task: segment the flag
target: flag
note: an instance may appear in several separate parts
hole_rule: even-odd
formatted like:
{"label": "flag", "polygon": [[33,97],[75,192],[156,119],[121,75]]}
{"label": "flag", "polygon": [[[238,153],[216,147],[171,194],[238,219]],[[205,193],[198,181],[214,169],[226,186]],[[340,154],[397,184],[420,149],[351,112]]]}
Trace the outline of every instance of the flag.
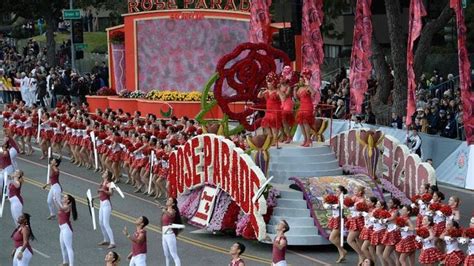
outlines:
{"label": "flag", "polygon": [[414,56],[413,54],[414,44],[416,40],[421,34],[422,26],[422,17],[427,15],[426,11],[423,4],[423,0],[411,0],[410,4],[409,13],[408,45],[407,46],[407,77],[408,81],[407,86],[408,90],[407,95],[407,105],[406,124],[408,128],[412,123],[412,117],[416,111],[416,86],[415,75],[413,67],[414,63]]}
{"label": "flag", "polygon": [[270,25],[271,21],[269,8],[272,4],[272,0],[253,0],[251,3],[251,9],[250,7],[251,17],[250,22],[249,39],[251,43],[269,43],[271,39],[270,32]]}
{"label": "flag", "polygon": [[362,109],[368,87],[367,79],[369,79],[372,69],[372,65],[370,61],[370,58],[372,54],[371,45],[372,37],[371,4],[372,0],[357,0],[356,8],[352,50],[351,56],[350,75],[349,73],[351,99],[350,103],[351,110],[355,110],[358,114],[362,113]]}
{"label": "flag", "polygon": [[474,117],[473,112],[474,96],[471,92],[471,68],[466,45],[466,31],[467,31],[464,20],[463,10],[461,4],[461,0],[450,0],[450,6],[455,12],[456,18],[458,45],[458,55],[459,67],[460,85],[461,95],[463,106],[463,116],[464,128],[467,142],[470,145],[474,144]]}
{"label": "flag", "polygon": [[312,76],[310,80],[310,85],[316,92],[313,102],[316,106],[320,100],[321,74],[320,67],[324,59],[323,40],[321,30],[321,26],[323,22],[324,13],[323,12],[323,0],[303,0],[302,21],[302,55],[303,67],[312,71]]}

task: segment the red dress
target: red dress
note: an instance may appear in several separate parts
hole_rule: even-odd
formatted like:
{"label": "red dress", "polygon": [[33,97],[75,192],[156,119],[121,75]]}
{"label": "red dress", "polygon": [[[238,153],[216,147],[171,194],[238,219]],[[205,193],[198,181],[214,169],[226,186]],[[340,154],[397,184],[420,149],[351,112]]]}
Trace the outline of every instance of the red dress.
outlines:
{"label": "red dress", "polygon": [[444,258],[444,254],[437,248],[436,248],[434,244],[435,240],[433,239],[431,240],[422,240],[422,246],[423,244],[422,250],[419,256],[419,263],[422,264],[433,264],[442,261]]}
{"label": "red dress", "polygon": [[265,128],[273,128],[280,129],[281,127],[281,101],[277,91],[266,91],[264,94],[266,101],[266,110],[264,118],[262,119],[261,126]]}
{"label": "red dress", "polygon": [[299,124],[307,124],[312,125],[315,123],[314,112],[314,106],[312,100],[311,93],[307,90],[299,90],[297,94],[298,99],[299,98],[300,102],[300,106],[297,112],[296,118],[296,122]]}
{"label": "red dress", "polygon": [[283,122],[287,123],[289,126],[293,126],[295,122],[295,118],[293,110],[294,106],[294,103],[292,98],[290,97],[292,96],[287,96],[285,100],[283,101],[282,106],[282,118]]}

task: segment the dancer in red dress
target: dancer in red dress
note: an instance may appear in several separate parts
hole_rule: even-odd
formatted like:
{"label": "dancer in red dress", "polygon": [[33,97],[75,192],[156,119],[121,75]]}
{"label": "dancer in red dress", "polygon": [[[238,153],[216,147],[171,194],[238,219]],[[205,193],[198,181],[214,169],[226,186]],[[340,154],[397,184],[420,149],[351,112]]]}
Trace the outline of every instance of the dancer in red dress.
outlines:
{"label": "dancer in red dress", "polygon": [[[286,137],[285,143],[289,143],[292,141],[291,130],[295,122],[294,106],[293,95],[294,95],[293,91],[293,87],[297,81],[297,77],[290,66],[286,66],[283,68],[282,75],[280,85],[280,90],[282,94],[283,98],[282,107],[282,118],[283,132]],[[295,82],[294,78],[296,76],[296,82]]]}
{"label": "dancer in red dress", "polygon": [[373,232],[374,220],[372,219],[374,210],[378,200],[376,197],[372,196],[366,200],[367,210],[362,212],[362,216],[364,217],[364,226],[359,235],[359,239],[363,241],[361,246],[361,250],[364,255],[364,257],[370,259],[371,261],[375,261],[375,252],[374,248],[370,244],[370,239]]}
{"label": "dancer in red dress", "polygon": [[272,265],[275,266],[287,266],[286,258],[287,242],[286,236],[284,235],[290,228],[288,224],[285,220],[281,220],[277,225],[276,228],[277,234],[274,240],[273,239],[272,260]]}
{"label": "dancer in red dress", "polygon": [[395,249],[395,245],[401,240],[401,236],[400,231],[397,227],[396,220],[399,214],[399,207],[401,203],[399,199],[395,198],[391,198],[393,199],[389,200],[387,205],[390,211],[391,217],[387,219],[387,229],[382,240],[382,243],[385,247],[383,253],[383,259],[387,265],[394,265],[396,264],[393,258],[392,259],[392,254]]}
{"label": "dancer in red dress", "polygon": [[299,89],[295,91],[295,97],[299,99],[300,102],[300,106],[297,112],[296,121],[300,127],[304,137],[304,141],[301,146],[305,147],[309,147],[312,143],[311,136],[311,129],[315,121],[314,112],[313,97],[315,93],[314,89],[309,85],[309,81],[312,75],[311,70],[306,69],[302,72],[301,79],[301,83],[303,84]]}
{"label": "dancer in red dress", "polygon": [[[402,266],[415,265],[415,253],[417,245],[415,238],[415,227],[414,223],[410,219],[410,214],[412,210],[411,206],[405,204],[400,210],[400,217],[397,217],[396,224],[400,231],[401,236],[401,240],[396,244],[395,248],[396,252],[400,254],[399,261]],[[409,261],[406,260],[409,259]]]}
{"label": "dancer in red dress", "polygon": [[344,186],[340,185],[335,189],[335,195],[328,195],[326,198],[326,208],[331,210],[331,217],[328,222],[328,227],[331,231],[329,238],[329,241],[334,245],[335,245],[338,250],[339,254],[339,259],[335,262],[339,263],[345,260],[345,255],[346,257],[347,252],[344,248],[340,246],[340,238],[341,222],[340,218],[341,212],[339,204],[339,198],[341,194],[343,195],[347,194],[347,190]]}
{"label": "dancer in red dress", "polygon": [[[346,226],[349,233],[347,237],[347,242],[357,253],[359,257],[359,264],[362,263],[364,256],[361,249],[362,242],[359,238],[360,231],[364,228],[364,217],[361,215],[362,209],[356,209],[363,207],[366,212],[365,208],[367,207],[365,200],[365,186],[358,186],[356,190],[356,194],[350,198],[346,197],[344,201],[344,205],[349,209],[350,215],[347,219]],[[346,201],[350,202],[352,206],[347,206]],[[345,200],[349,198],[351,200]]]}
{"label": "dancer in red dress", "polygon": [[428,266],[429,265],[433,265],[441,261],[444,256],[442,252],[435,246],[435,242],[436,238],[435,233],[432,227],[434,226],[433,220],[431,216],[426,216],[423,218],[422,227],[417,229],[417,241],[422,242],[422,250],[419,256],[418,260],[420,264]]}
{"label": "dancer in red dress", "polygon": [[464,252],[460,249],[458,244],[458,240],[462,235],[462,230],[459,225],[456,221],[448,220],[446,223],[446,227],[445,231],[441,234],[440,239],[444,240],[446,247],[446,253],[444,257],[443,264],[447,266],[455,266],[460,265],[464,262],[465,258]]}
{"label": "dancer in red dress", "polygon": [[258,94],[258,98],[265,98],[266,102],[266,110],[265,115],[261,123],[262,128],[264,128],[266,133],[273,139],[273,146],[278,142],[278,134],[280,129],[282,125],[281,114],[282,93],[277,88],[279,80],[278,76],[273,72],[271,72],[266,76],[267,88],[262,88]]}
{"label": "dancer in red dress", "polygon": [[232,259],[230,263],[229,262],[229,266],[245,266],[245,264],[243,260],[240,256],[245,252],[245,245],[239,242],[235,242],[231,247],[229,252],[232,257]]}

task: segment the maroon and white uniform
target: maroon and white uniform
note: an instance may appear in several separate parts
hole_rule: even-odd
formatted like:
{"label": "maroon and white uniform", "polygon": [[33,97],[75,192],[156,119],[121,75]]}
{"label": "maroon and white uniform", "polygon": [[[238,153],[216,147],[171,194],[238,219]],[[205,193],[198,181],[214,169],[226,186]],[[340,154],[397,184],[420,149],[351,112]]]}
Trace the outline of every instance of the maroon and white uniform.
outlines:
{"label": "maroon and white uniform", "polygon": [[145,237],[139,242],[138,243],[134,241],[132,243],[132,257],[130,263],[130,265],[139,266],[146,266],[147,243],[147,239],[146,230],[142,229],[136,231],[133,235],[133,240],[137,240],[142,233]]}
{"label": "maroon and white uniform", "polygon": [[274,266],[286,266],[287,264],[286,260],[285,259],[287,246],[285,246],[281,249],[280,250],[277,246],[280,242],[282,240],[286,240],[286,237],[284,236],[280,236],[282,237],[276,237],[273,243],[272,256],[272,262]]}
{"label": "maroon and white uniform", "polygon": [[73,266],[74,264],[73,238],[73,233],[72,226],[70,220],[70,213],[62,210],[58,210],[58,221],[60,229],[60,244],[63,260],[63,264],[67,264]]}

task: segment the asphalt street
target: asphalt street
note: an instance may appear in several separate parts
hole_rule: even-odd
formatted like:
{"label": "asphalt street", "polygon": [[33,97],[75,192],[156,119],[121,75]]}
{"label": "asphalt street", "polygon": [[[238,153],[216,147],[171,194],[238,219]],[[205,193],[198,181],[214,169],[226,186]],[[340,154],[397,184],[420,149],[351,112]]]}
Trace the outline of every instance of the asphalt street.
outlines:
{"label": "asphalt street", "polygon": [[[30,265],[59,265],[62,261],[59,242],[59,228],[56,220],[47,220],[49,213],[46,201],[48,191],[41,188],[46,181],[46,160],[39,160],[39,152],[37,151],[31,156],[22,156],[18,158],[19,168],[25,172],[26,182],[21,190],[24,200],[24,211],[32,214],[32,228],[38,240],[32,242],[35,253]],[[60,167],[61,171],[60,180],[64,192],[75,196],[78,201],[79,220],[72,222],[74,234],[75,265],[104,265],[104,258],[107,250],[96,245],[103,239],[99,229],[94,232],[86,203],[85,194],[86,190],[97,191],[100,174],[70,164],[68,160],[64,160]],[[134,193],[129,185],[119,184],[125,194],[125,200],[116,193],[112,199],[113,213],[111,219],[111,224],[117,244],[116,250],[122,257],[121,265],[129,265],[126,256],[130,250],[131,244],[122,233],[123,226],[127,226],[130,232],[134,230],[133,222],[138,216],[145,215],[151,220],[148,229],[148,265],[165,265],[161,242],[161,231],[159,225],[161,211],[157,203],[150,198],[141,194]],[[223,235],[205,234],[194,232],[198,229],[188,225],[178,238],[178,252],[183,265],[228,265],[230,258],[227,251],[235,241],[242,241],[247,247],[244,258],[246,265],[271,265],[271,245],[260,243],[256,241],[248,241],[241,238]],[[291,247],[287,253],[287,262],[292,265],[334,265],[338,254],[333,246],[317,246],[315,247]],[[3,217],[0,222],[0,265],[11,265],[10,255],[13,245],[10,236],[15,226],[11,217],[9,203],[7,201]],[[462,226],[467,225],[472,211],[473,193],[463,190],[441,187],[447,196],[452,195],[458,195],[461,199],[461,206]],[[356,253],[351,251],[348,255],[345,265],[357,265],[357,258]]]}

